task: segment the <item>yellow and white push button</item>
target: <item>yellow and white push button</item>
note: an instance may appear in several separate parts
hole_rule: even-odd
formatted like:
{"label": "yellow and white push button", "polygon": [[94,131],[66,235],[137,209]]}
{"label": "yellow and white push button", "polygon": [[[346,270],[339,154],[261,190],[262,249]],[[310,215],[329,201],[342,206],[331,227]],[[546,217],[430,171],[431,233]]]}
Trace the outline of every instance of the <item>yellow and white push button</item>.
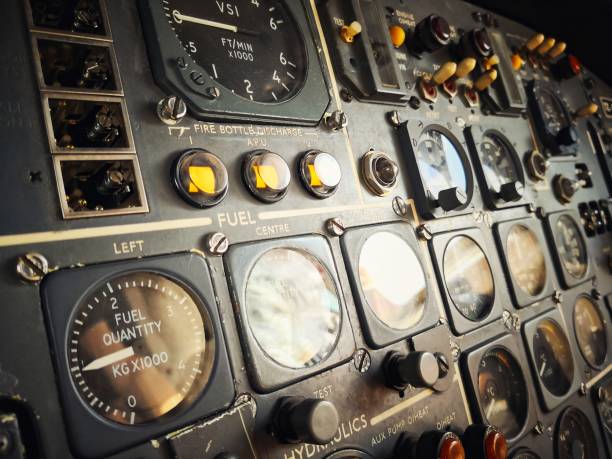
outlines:
{"label": "yellow and white push button", "polygon": [[243,167],[243,176],[245,183],[253,195],[258,199],[269,204],[280,200],[286,195],[291,179],[291,175],[289,167],[284,159],[279,155],[267,150],[258,150],[248,155],[245,160]]}
{"label": "yellow and white push button", "polygon": [[204,208],[213,206],[221,202],[228,192],[228,174],[226,168],[219,158],[207,150],[199,149],[191,149],[181,154],[175,163],[173,173],[173,182],[180,196],[187,202],[195,207]]}
{"label": "yellow and white push button", "polygon": [[339,163],[331,154],[316,150],[311,150],[304,155],[300,162],[300,175],[303,183],[307,190],[316,197],[323,199],[329,197],[334,194],[341,180],[341,169]]}

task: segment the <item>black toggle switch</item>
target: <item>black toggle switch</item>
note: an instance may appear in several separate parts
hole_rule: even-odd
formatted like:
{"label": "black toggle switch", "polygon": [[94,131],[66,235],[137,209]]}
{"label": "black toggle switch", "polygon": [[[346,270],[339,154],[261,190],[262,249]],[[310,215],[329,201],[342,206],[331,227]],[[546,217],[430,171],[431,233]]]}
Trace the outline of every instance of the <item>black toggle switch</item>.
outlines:
{"label": "black toggle switch", "polygon": [[440,377],[440,369],[437,358],[433,353],[427,352],[413,352],[407,355],[403,355],[396,352],[392,352],[387,357],[384,368],[387,384],[396,389],[401,390],[410,385],[414,387],[433,387]]}
{"label": "black toggle switch", "polygon": [[280,400],[273,423],[273,427],[281,442],[288,443],[304,443],[324,445],[330,442],[336,434],[339,426],[339,416],[335,406],[332,402],[318,399],[308,399],[301,397],[287,397]]}
{"label": "black toggle switch", "polygon": [[499,198],[505,202],[514,202],[518,201],[523,197],[524,193],[524,186],[522,182],[516,181],[512,181],[501,185],[500,190],[498,194]]}
{"label": "black toggle switch", "polygon": [[465,192],[457,187],[446,189],[439,192],[437,204],[445,211],[452,211],[457,209],[467,204],[467,196]]}

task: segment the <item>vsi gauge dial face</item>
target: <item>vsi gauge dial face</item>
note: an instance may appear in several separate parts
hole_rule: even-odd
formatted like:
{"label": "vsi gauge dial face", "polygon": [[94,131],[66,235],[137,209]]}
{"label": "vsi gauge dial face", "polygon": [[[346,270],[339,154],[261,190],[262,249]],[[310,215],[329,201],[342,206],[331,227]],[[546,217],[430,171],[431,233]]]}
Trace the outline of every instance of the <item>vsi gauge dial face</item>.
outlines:
{"label": "vsi gauge dial face", "polygon": [[466,196],[468,195],[468,177],[464,160],[457,147],[458,143],[447,134],[435,129],[427,129],[421,135],[415,152],[418,166],[426,193],[430,199],[437,200],[441,191],[455,187]]}
{"label": "vsi gauge dial face", "polygon": [[456,236],[448,243],[444,255],[444,279],[452,302],[462,315],[472,321],[478,321],[486,317],[493,306],[495,295],[494,281],[490,265],[484,252],[474,240],[465,236]]}
{"label": "vsi gauge dial face", "polygon": [[303,86],[307,72],[307,55],[300,29],[283,1],[263,0],[203,1],[199,0],[161,0],[168,21],[189,56],[217,82],[237,95],[251,101],[266,103],[280,103],[293,97]]}
{"label": "vsi gauge dial face", "polygon": [[68,362],[73,383],[84,404],[108,420],[125,425],[137,425],[153,421],[193,402],[201,394],[209,379],[215,353],[215,343],[210,319],[199,299],[180,283],[156,272],[143,271],[119,275],[103,282],[86,295],[72,315],[67,345]]}
{"label": "vsi gauge dial face", "polygon": [[574,322],[577,341],[581,352],[585,360],[593,367],[597,368],[601,366],[605,361],[607,353],[607,342],[606,325],[598,308],[588,296],[580,296],[577,300],[574,309]]}
{"label": "vsi gauge dial face", "polygon": [[547,276],[547,270],[543,251],[538,238],[532,230],[525,226],[520,224],[516,224],[510,230],[507,236],[507,260],[510,272],[517,286],[526,293],[532,297],[541,293],[545,287]]}
{"label": "vsi gauge dial face", "polygon": [[557,220],[553,229],[555,242],[560,261],[563,268],[569,275],[576,279],[581,279],[585,276],[588,267],[587,260],[587,247],[577,224],[569,215],[563,215]]}
{"label": "vsi gauge dial face", "polygon": [[527,419],[528,401],[527,387],[520,367],[513,355],[501,347],[496,347],[486,352],[480,362],[478,373],[478,394],[479,402],[485,418],[486,423],[496,426],[509,438],[514,438],[520,433]]}
{"label": "vsi gauge dial face", "polygon": [[520,182],[521,180],[515,160],[515,153],[506,140],[496,133],[487,132],[483,137],[479,147],[481,162],[488,187],[494,193],[500,193],[502,186],[507,183]]}
{"label": "vsi gauge dial face", "polygon": [[539,378],[546,389],[552,394],[558,397],[565,395],[569,390],[573,381],[574,371],[574,364],[569,341],[563,330],[557,322],[551,319],[543,319],[538,324],[532,339],[533,352],[535,368]]}
{"label": "vsi gauge dial face", "polygon": [[556,438],[557,459],[598,459],[598,449],[594,431],[592,426],[586,415],[581,411],[571,406],[564,411],[559,420],[558,428]]}

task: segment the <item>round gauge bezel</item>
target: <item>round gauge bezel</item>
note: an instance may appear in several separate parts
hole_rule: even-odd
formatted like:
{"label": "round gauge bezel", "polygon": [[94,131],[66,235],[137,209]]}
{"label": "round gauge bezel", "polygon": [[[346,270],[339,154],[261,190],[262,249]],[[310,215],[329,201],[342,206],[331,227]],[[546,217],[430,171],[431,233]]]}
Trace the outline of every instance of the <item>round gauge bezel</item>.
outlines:
{"label": "round gauge bezel", "polygon": [[[65,416],[68,439],[75,454],[80,457],[104,457],[189,424],[228,407],[234,399],[234,385],[217,306],[217,302],[206,260],[202,256],[192,253],[177,253],[177,254],[118,261],[71,269],[63,269],[46,276],[41,288],[42,303],[46,317],[57,375],[57,382]],[[172,410],[158,422],[149,422],[132,426],[113,422],[94,412],[84,405],[81,395],[75,389],[68,364],[67,349],[68,335],[72,324],[71,320],[75,309],[86,293],[99,284],[100,279],[107,279],[123,273],[150,271],[177,281],[195,295],[210,317],[215,339],[215,356],[209,381],[201,393],[191,401],[190,405],[178,411]]]}
{"label": "round gauge bezel", "polygon": [[[495,235],[497,244],[501,251],[504,269],[506,277],[509,281],[510,291],[515,304],[519,309],[551,296],[554,288],[552,280],[552,263],[546,240],[542,226],[539,220],[529,218],[524,219],[512,220],[499,223],[495,225]],[[532,296],[523,290],[517,283],[513,276],[508,262],[507,247],[507,242],[509,231],[516,225],[525,226],[535,234],[537,238],[544,257],[546,272],[546,280],[543,289],[539,294]]]}
{"label": "round gauge bezel", "polygon": [[[290,99],[277,103],[266,103],[251,101],[233,93],[227,88],[221,85],[189,55],[181,45],[178,38],[168,23],[161,0],[140,0],[139,4],[151,66],[156,82],[169,93],[179,95],[185,100],[190,112],[198,119],[217,121],[221,119],[247,121],[273,121],[283,124],[316,125],[322,117],[331,101],[327,82],[328,76],[323,66],[321,57],[318,51],[321,47],[315,33],[314,20],[309,7],[303,0],[284,2],[285,8],[295,22],[304,45],[306,63],[305,80],[300,90]],[[212,97],[209,90],[212,86],[219,89],[219,97]]]}
{"label": "round gauge bezel", "polygon": [[575,155],[578,150],[578,142],[570,146],[559,145],[556,140],[556,134],[550,131],[547,125],[540,102],[540,92],[545,91],[551,94],[557,99],[566,119],[570,122],[564,127],[573,125],[571,113],[566,102],[559,89],[550,85],[545,85],[541,82],[535,80],[528,85],[528,91],[529,107],[536,127],[537,133],[548,150],[554,155]]}
{"label": "round gauge bezel", "polygon": [[[505,291],[497,285],[495,273],[501,272],[502,268],[500,261],[494,246],[494,242],[479,229],[475,228],[467,228],[459,231],[435,233],[429,244],[439,283],[442,287],[441,291],[451,327],[455,333],[462,335],[478,328],[499,318],[503,311],[503,305],[509,303],[510,299]],[[494,286],[494,298],[493,303],[487,314],[479,320],[473,321],[465,317],[456,307],[449,293],[444,276],[444,256],[449,242],[457,236],[466,236],[475,242],[485,254],[493,276]]]}
{"label": "round gauge bezel", "polygon": [[[467,153],[467,146],[465,140],[461,143],[462,133],[457,134],[450,129],[438,124],[432,124],[424,126],[422,121],[410,120],[399,126],[399,136],[404,155],[409,164],[408,171],[411,181],[415,184],[414,190],[418,211],[427,218],[437,218],[468,213],[472,211],[473,207],[472,201],[474,194],[475,186],[471,162]],[[429,131],[438,131],[446,137],[457,151],[466,177],[466,203],[455,210],[445,211],[431,200],[428,194],[428,188],[419,168],[417,156],[417,151],[421,137]]]}
{"label": "round gauge bezel", "polygon": [[[439,312],[435,302],[435,295],[432,294],[431,289],[435,282],[431,265],[427,258],[422,256],[422,251],[412,227],[405,223],[393,223],[374,227],[351,228],[341,238],[342,253],[347,267],[350,282],[353,290],[359,318],[366,340],[371,347],[377,349],[417,334],[435,325],[439,318]],[[421,267],[425,279],[427,291],[423,314],[418,323],[407,329],[396,329],[386,324],[378,317],[369,304],[360,279],[359,266],[362,248],[371,236],[382,232],[390,233],[403,241],[414,252]]]}
{"label": "round gauge bezel", "polygon": [[[552,309],[545,313],[536,317],[525,324],[523,328],[523,340],[528,351],[530,364],[533,371],[533,378],[536,383],[542,404],[547,411],[551,411],[562,403],[574,393],[577,391],[580,384],[580,367],[577,362],[576,357],[564,319],[559,309]],[[539,369],[536,360],[534,350],[534,336],[540,323],[545,320],[549,320],[555,323],[564,335],[567,340],[569,353],[572,360],[573,372],[567,391],[563,395],[557,396],[550,392],[541,379],[538,374]]]}
{"label": "round gauge bezel", "polygon": [[[294,382],[320,372],[350,358],[354,350],[355,342],[350,328],[346,306],[342,293],[334,259],[327,240],[317,234],[297,237],[262,241],[232,245],[224,258],[224,262],[229,282],[232,287],[241,342],[248,357],[246,366],[250,381],[258,392],[268,393]],[[250,327],[246,309],[246,293],[249,276],[255,264],[264,253],[276,248],[292,249],[306,252],[315,258],[324,266],[331,277],[337,293],[341,312],[341,321],[335,346],[323,361],[305,368],[294,369],[286,367],[268,357],[257,341]]]}
{"label": "round gauge bezel", "polygon": [[[579,213],[574,210],[566,211],[549,214],[546,219],[546,232],[548,236],[549,244],[553,257],[554,262],[559,279],[564,288],[571,288],[586,281],[594,276],[594,269],[587,242],[587,237],[582,224],[579,223],[581,220]],[[586,259],[587,267],[585,273],[582,278],[576,278],[567,272],[564,265],[556,243],[556,226],[559,219],[564,216],[567,216],[572,219],[576,226],[581,237],[586,253]]]}
{"label": "round gauge bezel", "polygon": [[461,356],[461,364],[465,379],[463,381],[469,381],[468,390],[469,401],[473,409],[472,412],[475,418],[474,422],[486,424],[485,407],[481,407],[478,388],[478,374],[482,357],[491,350],[496,348],[500,348],[512,355],[521,371],[525,384],[525,388],[527,396],[527,413],[524,425],[518,434],[512,438],[507,438],[508,445],[511,447],[532,430],[537,421],[535,403],[534,405],[535,395],[533,392],[533,384],[532,377],[527,364],[522,347],[517,340],[516,337],[509,334],[504,334],[496,338],[480,347],[468,351]]}
{"label": "round gauge bezel", "polygon": [[195,404],[206,393],[216,361],[218,354],[217,338],[212,319],[207,306],[204,301],[190,285],[176,275],[159,270],[130,269],[125,271],[117,271],[101,279],[95,284],[90,286],[80,297],[75,305],[67,323],[68,332],[65,338],[65,350],[64,354],[66,367],[71,367],[69,362],[70,356],[70,341],[72,337],[70,332],[74,327],[74,321],[86,304],[86,300],[105,284],[119,278],[135,274],[146,274],[157,275],[170,281],[185,290],[195,303],[202,317],[203,327],[206,345],[202,359],[200,378],[205,378],[206,380],[198,394],[194,394],[190,399],[185,398],[177,405],[169,411],[154,419],[133,425],[115,422],[104,416],[97,411],[91,408],[82,395],[78,388],[75,380],[71,372],[70,379],[74,391],[78,394],[83,407],[99,418],[101,422],[105,422],[114,425],[120,425],[128,429],[136,429],[150,424],[163,423],[182,414]]}
{"label": "round gauge bezel", "polygon": [[569,415],[576,415],[580,420],[585,422],[580,422],[577,424],[585,426],[589,429],[591,436],[592,443],[595,453],[595,457],[589,457],[586,459],[598,459],[599,454],[598,452],[597,433],[590,418],[580,409],[574,406],[567,406],[561,413],[556,423],[554,441],[555,455],[556,459],[560,459],[560,437],[559,433],[562,424]]}
{"label": "round gauge bezel", "polygon": [[[528,201],[526,185],[527,185],[523,162],[521,160],[517,150],[516,142],[511,142],[506,135],[504,126],[499,127],[491,125],[481,125],[477,126],[470,126],[465,129],[465,135],[477,175],[479,185],[486,205],[492,209],[498,209],[525,205]],[[482,144],[487,136],[492,136],[498,139],[506,148],[509,154],[517,176],[517,181],[521,183],[525,189],[523,196],[516,201],[509,202],[505,202],[498,197],[496,192],[491,189],[482,162],[482,155],[480,148]]]}
{"label": "round gauge bezel", "polygon": [[[610,338],[607,326],[608,323],[600,306],[595,299],[586,293],[583,293],[576,296],[571,312],[572,322],[574,332],[573,334],[577,344],[578,349],[583,360],[588,366],[596,370],[601,370],[605,365],[608,359],[609,351],[610,353],[609,344]],[[606,353],[600,365],[596,365],[588,361],[584,354],[582,347],[578,338],[578,332],[575,319],[576,307],[580,298],[584,298],[590,302],[601,320],[604,327],[603,329],[606,346]]]}

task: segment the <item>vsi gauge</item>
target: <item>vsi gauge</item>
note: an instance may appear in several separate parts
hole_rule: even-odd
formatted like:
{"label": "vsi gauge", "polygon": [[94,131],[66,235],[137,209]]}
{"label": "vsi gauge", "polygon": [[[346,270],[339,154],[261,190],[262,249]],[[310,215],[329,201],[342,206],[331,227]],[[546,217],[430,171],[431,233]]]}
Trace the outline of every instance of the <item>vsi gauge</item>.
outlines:
{"label": "vsi gauge", "polygon": [[231,2],[205,2],[194,0],[140,0],[141,14],[154,77],[163,89],[184,99],[193,115],[200,119],[230,119],[251,121],[264,120],[287,124],[314,125],[320,120],[330,101],[329,94],[319,59],[319,48],[312,33],[310,6],[301,1],[237,0]]}
{"label": "vsi gauge", "polygon": [[465,129],[466,137],[484,199],[488,207],[494,209],[521,205],[525,205],[525,177],[519,156],[512,142],[501,132],[495,129],[488,129],[483,126],[471,126]]}
{"label": "vsi gauge", "polygon": [[572,155],[577,153],[578,143],[578,132],[573,123],[571,114],[559,91],[543,85],[539,82],[531,82],[528,88],[530,110],[537,129],[540,140],[552,155]]}
{"label": "vsi gauge", "polygon": [[555,436],[555,446],[557,459],[572,459],[576,458],[587,459],[597,459],[599,458],[597,441],[593,427],[588,417],[580,410],[571,406],[564,410],[559,419]]}
{"label": "vsi gauge", "polygon": [[48,319],[60,389],[71,441],[78,456],[99,458],[180,427],[227,407],[233,398],[234,390],[213,290],[205,260],[194,254],[180,254],[171,256],[100,265],[56,272],[43,284],[43,300]]}
{"label": "vsi gauge", "polygon": [[420,212],[429,218],[434,218],[467,212],[471,209],[470,205],[474,189],[473,177],[470,162],[463,145],[455,134],[448,129],[438,125],[431,125],[423,128],[419,121],[409,121],[402,124],[399,129],[400,142],[404,154],[409,165],[408,170],[411,180],[415,185],[416,202]]}

